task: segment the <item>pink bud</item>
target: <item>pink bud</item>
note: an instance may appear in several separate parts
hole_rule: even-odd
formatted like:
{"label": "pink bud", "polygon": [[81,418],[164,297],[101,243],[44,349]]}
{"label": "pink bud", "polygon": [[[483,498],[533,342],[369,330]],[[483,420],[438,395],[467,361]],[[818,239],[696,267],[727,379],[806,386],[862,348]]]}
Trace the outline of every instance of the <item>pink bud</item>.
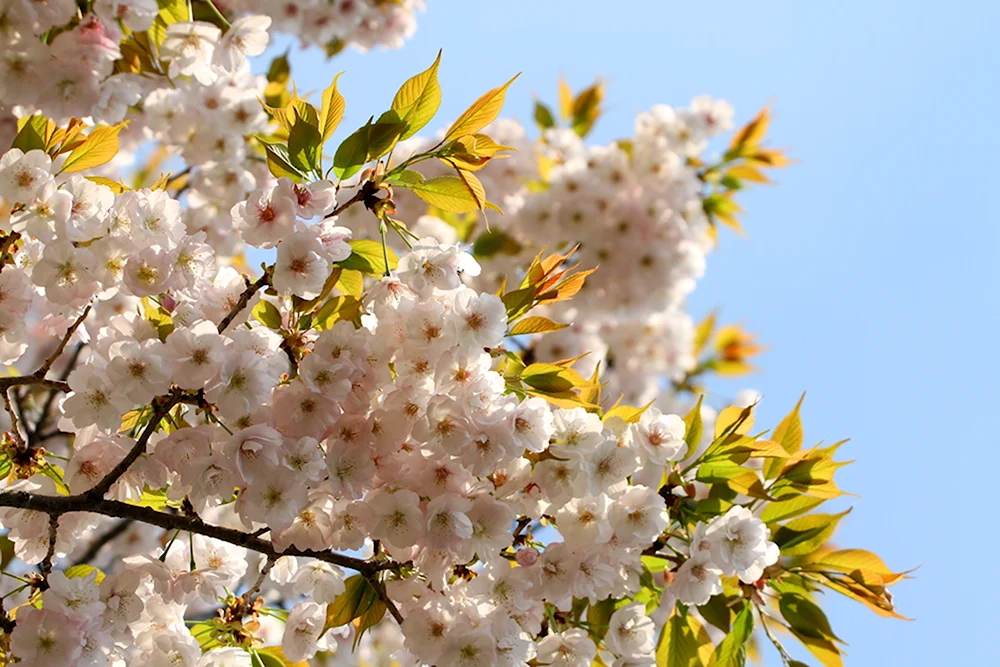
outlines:
{"label": "pink bud", "polygon": [[539,557],[538,551],[532,547],[526,547],[516,552],[516,560],[519,565],[523,567],[530,567],[536,563]]}

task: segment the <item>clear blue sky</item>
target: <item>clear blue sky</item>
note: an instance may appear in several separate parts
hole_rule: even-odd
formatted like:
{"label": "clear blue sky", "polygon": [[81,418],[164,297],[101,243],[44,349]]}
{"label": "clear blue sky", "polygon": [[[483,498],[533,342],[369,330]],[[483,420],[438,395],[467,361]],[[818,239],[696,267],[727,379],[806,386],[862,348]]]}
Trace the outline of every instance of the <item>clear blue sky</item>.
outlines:
{"label": "clear blue sky", "polygon": [[838,473],[842,487],[861,495],[837,536],[841,545],[871,548],[897,569],[922,565],[915,578],[894,588],[901,609],[914,623],[883,619],[831,593],[826,603],[834,629],[850,643],[846,663],[851,666],[1000,664],[988,641],[993,629],[994,550],[1000,545],[995,522],[986,519],[996,494],[997,340],[1000,243],[995,162],[1000,150],[1000,39],[1000,4],[989,2],[714,2],[480,1],[430,0],[415,37],[399,51],[343,54],[327,64],[317,52],[293,54],[293,73],[300,90],[321,88],[340,69],[348,108],[343,127],[355,127],[387,107],[398,84],[430,63],[443,46],[441,123],[458,115],[478,94],[523,70],[508,96],[507,112],[530,123],[533,93],[553,101],[560,73],[577,89],[601,74],[609,82],[607,108],[593,135],[600,142],[631,134],[635,113],[659,102],[682,105],[702,93],[728,98],[744,121],[769,100],[773,102],[772,140],[801,161],[778,176],[781,183],[745,194],[747,240],[727,233],[691,303],[696,315],[720,305],[724,319],[742,321],[769,346],[761,373],[742,383],[765,393],[757,424],[773,424],[808,389],[804,413],[807,441],[853,439],[841,452],[858,462]]}

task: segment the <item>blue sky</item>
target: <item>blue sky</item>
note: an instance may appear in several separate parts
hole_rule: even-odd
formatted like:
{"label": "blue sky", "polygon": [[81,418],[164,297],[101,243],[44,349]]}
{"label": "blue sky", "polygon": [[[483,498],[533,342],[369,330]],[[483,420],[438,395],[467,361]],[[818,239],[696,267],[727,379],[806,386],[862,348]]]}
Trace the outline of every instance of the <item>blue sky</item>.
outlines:
{"label": "blue sky", "polygon": [[720,306],[723,319],[742,322],[768,345],[761,372],[744,382],[720,385],[723,392],[749,385],[764,393],[757,424],[774,424],[807,389],[804,417],[807,441],[853,439],[840,452],[857,463],[839,472],[840,486],[861,496],[836,537],[842,545],[872,549],[897,569],[922,566],[914,579],[895,588],[899,607],[913,622],[880,619],[859,606],[830,594],[826,603],[835,631],[849,642],[847,665],[990,664],[992,552],[1000,543],[992,522],[982,526],[993,501],[996,391],[1000,238],[994,162],[1000,150],[998,82],[1000,7],[997,3],[865,2],[648,2],[430,0],[415,37],[400,50],[342,54],[329,63],[317,52],[293,53],[293,74],[300,90],[321,89],[339,70],[347,107],[343,128],[354,127],[387,108],[399,83],[428,65],[443,46],[441,123],[451,120],[482,92],[523,71],[508,95],[507,113],[530,123],[533,95],[553,100],[561,73],[578,89],[600,75],[609,83],[606,110],[592,137],[602,142],[631,134],[635,113],[659,102],[682,105],[699,93],[728,98],[743,122],[770,100],[773,106],[772,141],[800,160],[772,185],[744,194],[748,240],[726,233],[690,305],[696,315]]}

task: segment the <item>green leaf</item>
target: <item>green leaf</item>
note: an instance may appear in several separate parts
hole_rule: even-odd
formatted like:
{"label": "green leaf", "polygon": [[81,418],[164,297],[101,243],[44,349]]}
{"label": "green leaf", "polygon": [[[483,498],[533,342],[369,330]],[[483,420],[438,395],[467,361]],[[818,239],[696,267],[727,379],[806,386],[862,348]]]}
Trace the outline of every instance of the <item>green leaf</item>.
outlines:
{"label": "green leaf", "polygon": [[166,28],[172,24],[191,20],[188,0],[156,0],[160,10],[148,31],[149,38],[156,47],[162,45],[166,35]]}
{"label": "green leaf", "polygon": [[337,81],[343,72],[336,75],[329,87],[324,90],[322,97],[322,105],[318,121],[318,126],[321,130],[322,142],[324,143],[332,136],[342,119],[346,106],[345,98],[337,89]]}
{"label": "green leaf", "polygon": [[59,466],[47,462],[42,470],[43,474],[51,479],[55,482],[57,490],[60,495],[71,495],[68,487],[64,481],[65,474],[63,469]]}
{"label": "green leaf", "polygon": [[66,159],[58,173],[71,173],[93,168],[106,164],[119,152],[119,135],[121,131],[131,121],[127,120],[113,126],[101,126],[92,130],[85,140],[72,151]]}
{"label": "green leaf", "polygon": [[356,630],[352,650],[356,650],[365,632],[370,628],[378,624],[384,616],[387,610],[387,606],[381,597],[376,597],[366,611],[360,616],[356,622]]}
{"label": "green leaf", "polygon": [[779,609],[782,615],[792,628],[798,633],[812,638],[841,641],[833,631],[827,618],[822,609],[806,596],[796,593],[783,593],[779,600]]}
{"label": "green leaf", "polygon": [[401,134],[406,128],[406,123],[400,120],[396,110],[390,110],[382,114],[375,123],[368,127],[368,138],[367,161],[376,160],[389,152],[399,139]]}
{"label": "green leaf", "polygon": [[700,614],[707,622],[726,633],[730,632],[733,614],[729,604],[733,599],[723,594],[719,594],[714,596],[706,603],[697,607]]}
{"label": "green leaf", "polygon": [[132,500],[125,501],[131,504],[143,507],[148,507],[162,512],[168,505],[168,499],[165,490],[152,490],[147,487],[143,491],[140,498],[134,501]]}
{"label": "green leaf", "polygon": [[266,154],[267,164],[270,171],[276,178],[286,177],[297,183],[301,183],[305,175],[296,167],[292,165],[290,156],[286,146],[279,144],[273,144],[262,140],[261,142],[264,146]]}
{"label": "green leaf", "polygon": [[275,330],[281,329],[282,325],[282,317],[280,312],[274,304],[268,301],[261,299],[254,307],[251,313],[254,318],[269,328]]}
{"label": "green leaf", "polygon": [[345,591],[338,596],[327,608],[327,617],[324,632],[332,628],[342,626],[360,617],[368,611],[377,597],[376,591],[362,575],[355,575],[345,580]]}
{"label": "green leaf", "polygon": [[522,373],[520,378],[522,382],[542,392],[558,393],[590,385],[590,382],[573,369],[548,363],[533,363],[526,367]]}
{"label": "green leaf", "polygon": [[267,77],[268,84],[264,92],[265,100],[267,104],[273,107],[282,107],[287,99],[287,85],[290,79],[290,66],[288,58],[288,52],[273,59],[270,65]]}
{"label": "green leaf", "polygon": [[49,122],[42,114],[36,114],[29,117],[23,124],[14,139],[11,148],[16,148],[26,153],[32,150],[46,150],[48,127]]}
{"label": "green leaf", "polygon": [[410,189],[419,197],[426,202],[442,210],[455,213],[465,213],[480,210],[480,205],[464,181],[454,176],[440,176],[425,180],[421,183],[411,185]]}
{"label": "green leaf", "polygon": [[686,429],[684,439],[687,445],[685,458],[691,455],[697,448],[701,440],[703,433],[703,420],[701,414],[701,410],[704,394],[700,395],[696,404],[684,418]]}
{"label": "green leaf", "polygon": [[503,232],[494,230],[480,234],[476,239],[473,245],[473,253],[476,257],[483,258],[487,258],[501,253],[512,256],[518,254],[521,250],[521,244],[516,241],[513,237]]}
{"label": "green leaf", "polygon": [[[367,239],[355,239],[350,242],[352,253],[348,258],[337,263],[343,269],[381,277],[385,269],[385,261],[382,244],[378,241]],[[391,249],[385,248],[389,261],[389,270],[395,269],[398,264],[398,258]]]}
{"label": "green leaf", "polygon": [[546,105],[539,101],[536,101],[534,109],[534,119],[539,128],[542,130],[550,129],[556,126],[556,121],[551,111]]}
{"label": "green leaf", "polygon": [[547,318],[539,316],[530,316],[522,319],[515,323],[507,335],[538,334],[562,330],[570,325],[567,324],[555,322]]}
{"label": "green leaf", "polygon": [[586,614],[586,620],[589,625],[588,629],[592,638],[596,641],[600,641],[608,631],[610,618],[616,609],[617,605],[617,599],[609,597],[597,603],[593,603],[588,606]]}
{"label": "green leaf", "polygon": [[703,627],[692,615],[675,608],[662,630],[656,648],[656,667],[703,667],[707,658],[711,655],[712,641]]}
{"label": "green leaf", "polygon": [[369,129],[372,121],[370,118],[367,124],[350,135],[339,145],[334,157],[334,172],[338,179],[345,180],[357,173],[368,160],[369,140]]}
{"label": "green leaf", "polygon": [[322,140],[319,130],[296,110],[292,127],[288,139],[289,160],[292,165],[301,171],[307,173],[320,171],[321,165],[320,161]]}
{"label": "green leaf", "polygon": [[474,134],[495,120],[503,106],[507,88],[518,78],[519,73],[501,87],[492,89],[483,95],[466,110],[451,126],[444,137],[444,141],[468,134]]}
{"label": "green leaf", "polygon": [[771,523],[786,520],[806,513],[823,503],[826,499],[803,495],[793,497],[789,499],[770,503],[766,506],[761,514],[760,519],[766,523]]}
{"label": "green leaf", "polygon": [[222,625],[222,619],[212,619],[207,621],[195,624],[190,629],[191,634],[198,642],[203,651],[207,651],[222,646],[219,640],[219,636],[225,631]]}
{"label": "green leaf", "polygon": [[850,508],[839,514],[812,514],[794,519],[779,528],[774,534],[772,539],[781,549],[781,554],[787,556],[808,554],[823,545],[833,533],[840,520],[850,512]]}
{"label": "green leaf", "polygon": [[571,122],[573,129],[578,136],[584,137],[589,133],[600,114],[600,105],[603,99],[604,87],[600,82],[581,92],[573,101]]}
{"label": "green leaf", "polygon": [[406,123],[405,131],[401,134],[400,139],[405,139],[415,134],[431,120],[439,108],[441,101],[441,91],[437,76],[441,55],[440,50],[434,63],[426,70],[406,81],[395,95],[391,108],[397,112],[399,119]]}
{"label": "green leaf", "polygon": [[342,296],[329,299],[314,315],[313,326],[320,331],[329,329],[337,322],[343,320],[356,322],[361,310],[361,302],[356,298],[349,296]]}
{"label": "green leaf", "polygon": [[752,605],[745,603],[742,610],[738,613],[732,624],[732,629],[714,651],[707,667],[743,667],[746,662],[746,645],[753,631]]}
{"label": "green leaf", "polygon": [[414,170],[404,169],[404,170],[390,174],[386,179],[387,182],[393,185],[404,188],[409,188],[415,184],[420,184],[424,179],[423,175]]}

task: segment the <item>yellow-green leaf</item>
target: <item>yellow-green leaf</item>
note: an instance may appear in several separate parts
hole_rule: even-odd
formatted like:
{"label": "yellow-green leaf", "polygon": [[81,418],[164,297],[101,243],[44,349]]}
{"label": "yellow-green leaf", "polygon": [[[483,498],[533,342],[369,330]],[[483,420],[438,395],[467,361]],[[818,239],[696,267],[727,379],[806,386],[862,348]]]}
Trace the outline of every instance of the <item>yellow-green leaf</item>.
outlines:
{"label": "yellow-green leaf", "polygon": [[293,115],[294,121],[289,134],[288,143],[289,162],[303,173],[318,172],[320,168],[322,138],[318,128],[305,117],[295,110]]}
{"label": "yellow-green leaf", "polygon": [[104,580],[105,575],[100,569],[88,564],[78,564],[66,569],[63,573],[66,577],[71,579],[76,578],[84,578],[89,576],[92,572],[96,573],[95,580],[95,584],[99,584]]}
{"label": "yellow-green leaf", "polygon": [[753,631],[752,605],[744,603],[743,609],[738,613],[732,624],[732,629],[716,648],[712,655],[707,667],[743,667],[746,662],[746,645]]}
{"label": "yellow-green leaf", "polygon": [[[355,239],[350,242],[352,253],[347,259],[341,261],[336,264],[346,271],[358,271],[362,273],[381,277],[386,267],[382,244],[378,241],[370,239]],[[398,258],[391,249],[387,248],[385,250],[388,257],[390,270],[395,269],[398,264]]]}
{"label": "yellow-green leaf", "polygon": [[348,578],[345,582],[345,590],[331,603],[327,607],[327,616],[324,631],[347,624],[366,613],[377,597],[376,591],[362,575],[355,575]]}
{"label": "yellow-green leaf", "polygon": [[820,547],[829,539],[841,519],[852,510],[848,509],[838,514],[812,514],[793,519],[776,530],[772,539],[781,549],[781,554],[785,556],[806,555]]}
{"label": "yellow-green leaf", "polygon": [[445,211],[456,213],[465,213],[479,210],[480,206],[469,187],[460,178],[453,176],[441,176],[425,180],[421,183],[410,185],[410,189],[420,198],[430,204]]}
{"label": "yellow-green leaf", "polygon": [[474,134],[495,120],[502,109],[507,88],[518,78],[519,73],[502,86],[490,90],[473,103],[449,128],[443,140],[447,141],[462,135]]}
{"label": "yellow-green leaf", "polygon": [[125,184],[104,177],[96,176],[86,176],[85,179],[102,186],[108,187],[115,194],[120,194],[129,189]]}
{"label": "yellow-green leaf", "polygon": [[334,286],[343,294],[360,299],[362,295],[364,282],[362,271],[352,270],[343,270]]}
{"label": "yellow-green leaf", "polygon": [[95,128],[87,137],[85,141],[72,151],[66,159],[59,173],[68,173],[77,172],[97,167],[107,163],[119,152],[119,135],[121,131],[130,121],[126,120],[114,126],[103,126]]}
{"label": "yellow-green leaf", "polygon": [[662,630],[657,644],[655,657],[657,667],[703,667],[712,654],[713,643],[707,632],[691,614],[683,613],[675,608]]}
{"label": "yellow-green leaf", "polygon": [[54,128],[53,123],[40,114],[36,114],[23,118],[19,123],[19,130],[10,147],[18,149],[25,153],[34,150],[45,150],[47,145],[50,125]]}
{"label": "yellow-green leaf", "polygon": [[397,92],[392,103],[391,108],[397,112],[400,119],[407,124],[406,130],[401,134],[400,139],[405,139],[413,135],[425,126],[435,115],[441,103],[441,91],[437,76],[441,55],[440,50],[434,63],[426,70],[406,81]]}
{"label": "yellow-green leaf", "polygon": [[252,311],[252,316],[270,329],[277,330],[282,327],[282,317],[280,312],[276,306],[270,302],[262,299],[255,306]]}
{"label": "yellow-green leaf", "polygon": [[547,318],[539,316],[530,316],[522,319],[515,323],[508,334],[509,335],[537,334],[557,331],[566,328],[569,324],[559,323],[555,322]]}
{"label": "yellow-green leaf", "polygon": [[533,388],[542,392],[557,393],[569,391],[576,388],[586,387],[590,385],[589,381],[581,376],[578,372],[570,368],[549,363],[532,363],[521,372],[521,381]]}
{"label": "yellow-green leaf", "polygon": [[357,173],[368,160],[369,143],[369,128],[372,122],[370,118],[367,125],[357,130],[345,139],[337,149],[334,158],[334,172],[338,179],[345,180]]}
{"label": "yellow-green leaf", "polygon": [[306,661],[293,662],[286,657],[280,646],[272,646],[255,650],[257,655],[264,667],[309,667],[309,663]]}
{"label": "yellow-green leaf", "polygon": [[329,87],[324,90],[322,97],[322,105],[318,120],[318,125],[321,132],[322,139],[324,143],[332,136],[342,119],[346,106],[345,98],[337,89],[337,82],[342,72],[336,75]]}
{"label": "yellow-green leaf", "polygon": [[617,405],[607,412],[602,419],[607,420],[616,417],[623,419],[626,423],[638,423],[645,411],[655,402],[651,401],[642,407],[636,407],[628,405]]}
{"label": "yellow-green leaf", "polygon": [[696,450],[700,443],[704,429],[701,411],[704,395],[702,394],[695,405],[684,418],[686,429],[684,438],[687,446],[685,458],[689,456]]}

